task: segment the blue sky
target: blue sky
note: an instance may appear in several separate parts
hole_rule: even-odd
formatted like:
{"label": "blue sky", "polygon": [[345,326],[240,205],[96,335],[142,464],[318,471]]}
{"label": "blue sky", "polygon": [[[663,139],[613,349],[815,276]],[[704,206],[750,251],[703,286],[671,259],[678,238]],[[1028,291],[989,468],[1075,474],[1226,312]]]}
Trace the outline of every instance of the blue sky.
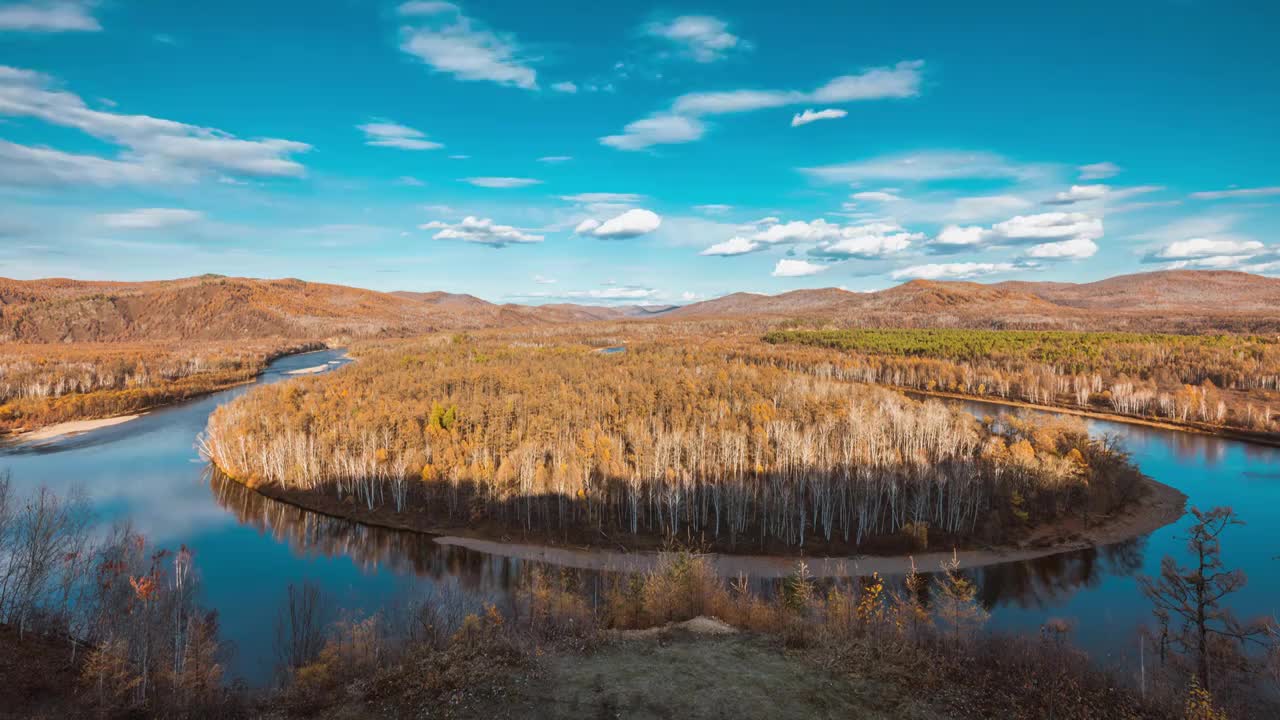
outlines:
{"label": "blue sky", "polygon": [[157,279],[206,273],[300,278],[374,288],[469,292],[494,301],[683,302],[738,291],[774,293],[804,287],[884,288],[912,278],[1092,280],[1121,273],[1175,267],[1231,268],[1280,276],[1280,132],[1280,52],[1273,41],[1280,10],[1275,3],[1145,2],[1074,3],[718,2],[667,4],[568,2],[251,2],[185,3],[55,0],[0,0],[0,276]]}

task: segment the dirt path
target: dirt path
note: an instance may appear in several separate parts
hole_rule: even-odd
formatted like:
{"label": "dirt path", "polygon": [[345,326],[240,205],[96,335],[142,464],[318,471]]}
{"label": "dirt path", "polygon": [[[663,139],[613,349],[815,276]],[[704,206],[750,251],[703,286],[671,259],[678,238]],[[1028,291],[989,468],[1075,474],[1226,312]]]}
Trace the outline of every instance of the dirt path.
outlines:
{"label": "dirt path", "polygon": [[869,680],[836,676],[802,659],[790,657],[775,645],[763,639],[745,634],[704,634],[678,628],[653,637],[615,641],[589,654],[570,653],[549,655],[541,662],[539,675],[516,695],[516,701],[501,709],[485,709],[495,717],[595,720],[602,718],[623,718],[631,720],[691,719],[771,720],[775,718],[858,718],[873,719],[937,718],[943,716],[919,699],[903,695],[900,690]]}

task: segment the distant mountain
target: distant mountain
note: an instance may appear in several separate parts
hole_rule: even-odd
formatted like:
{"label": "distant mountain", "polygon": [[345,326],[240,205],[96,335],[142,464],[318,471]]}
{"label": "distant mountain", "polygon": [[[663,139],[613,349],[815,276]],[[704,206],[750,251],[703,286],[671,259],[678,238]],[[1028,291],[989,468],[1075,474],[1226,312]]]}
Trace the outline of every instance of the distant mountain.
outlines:
{"label": "distant mountain", "polygon": [[25,281],[0,278],[0,342],[109,342],[243,339],[264,337],[319,338],[340,335],[404,335],[435,331],[615,320],[661,314],[670,307],[636,306],[602,307],[569,304],[538,306],[491,303],[471,295],[440,292],[381,292],[291,279],[269,280],[208,275],[168,281],[136,282],[79,281],[61,278]]}
{"label": "distant mountain", "polygon": [[219,340],[270,337],[314,339],[339,335],[405,335],[437,331],[575,323],[649,320],[694,321],[749,321],[771,325],[791,320],[850,326],[952,327],[1280,332],[1280,279],[1235,272],[1183,270],[1128,275],[1091,283],[1007,282],[992,284],[916,280],[878,292],[860,293],[833,288],[800,290],[774,295],[739,293],[684,306],[599,306],[565,303],[536,306],[492,303],[470,295],[439,292],[381,292],[291,279],[271,280],[206,276],[176,280],[132,283],[50,279],[27,281],[0,279],[0,342],[108,342],[162,340]]}
{"label": "distant mountain", "polygon": [[723,318],[789,318],[845,325],[924,327],[961,327],[1158,330],[1280,332],[1280,279],[1235,272],[1182,270],[1134,274],[1091,283],[1006,282],[987,285],[971,282],[914,280],[879,292],[857,293],[832,288],[794,291],[773,296],[739,293],[679,308],[666,314],[673,319],[704,320]]}

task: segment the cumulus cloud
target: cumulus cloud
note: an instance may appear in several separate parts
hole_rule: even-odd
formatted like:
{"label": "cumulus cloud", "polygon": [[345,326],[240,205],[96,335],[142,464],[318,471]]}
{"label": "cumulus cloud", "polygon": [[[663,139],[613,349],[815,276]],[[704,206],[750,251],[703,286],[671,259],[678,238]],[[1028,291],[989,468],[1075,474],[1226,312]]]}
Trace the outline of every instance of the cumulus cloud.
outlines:
{"label": "cumulus cloud", "polygon": [[574,158],[570,156],[545,156],[538,158],[538,162],[553,164],[562,163],[570,161]]}
{"label": "cumulus cloud", "polygon": [[705,134],[705,126],[696,119],[680,115],[666,114],[658,114],[627,124],[620,135],[612,135],[599,138],[602,144],[622,150],[639,150],[661,144],[678,144],[696,141]]}
{"label": "cumulus cloud", "polygon": [[906,251],[913,243],[924,239],[924,233],[886,232],[886,228],[880,225],[844,228],[839,239],[824,242],[809,251],[810,255],[820,257],[850,259],[878,259]]}
{"label": "cumulus cloud", "polygon": [[1053,240],[1079,237],[1089,239],[1101,238],[1103,234],[1102,220],[1082,213],[1051,212],[1024,216],[1016,216],[1008,220],[995,224],[992,229],[1000,238],[1016,241]]}
{"label": "cumulus cloud", "polygon": [[651,211],[643,209],[632,209],[602,222],[594,219],[585,220],[575,228],[575,233],[581,235],[588,235],[605,239],[623,239],[636,237],[653,232],[661,225],[661,216]]}
{"label": "cumulus cloud", "polygon": [[716,215],[720,215],[729,212],[733,206],[725,204],[704,204],[694,206],[694,209],[707,214]]}
{"label": "cumulus cloud", "polygon": [[776,222],[776,218],[766,218],[769,222],[756,225],[754,231],[747,235],[736,236],[706,248],[700,254],[714,256],[733,256],[759,251],[772,246],[805,244],[814,246],[807,251],[810,256],[817,257],[847,259],[872,259],[885,257],[906,251],[912,244],[926,238],[922,233],[909,233],[894,222],[876,222],[842,226],[820,219],[809,221]]}
{"label": "cumulus cloud", "polygon": [[763,248],[761,244],[742,236],[735,236],[729,239],[711,246],[698,253],[704,256],[736,256],[754,252]]}
{"label": "cumulus cloud", "polygon": [[0,31],[51,32],[85,31],[94,32],[102,30],[101,24],[91,15],[92,2],[84,0],[39,0],[32,2],[19,2],[0,7]]}
{"label": "cumulus cloud", "polygon": [[543,242],[543,236],[526,232],[513,226],[497,224],[491,219],[468,216],[458,223],[448,223],[440,221],[432,221],[419,226],[422,230],[438,230],[432,238],[439,240],[459,240],[471,243],[481,244],[496,248],[501,248],[511,244],[525,244]]}
{"label": "cumulus cloud", "polygon": [[965,179],[1024,179],[1036,173],[1036,168],[1014,163],[998,155],[982,152],[926,151],[922,152],[885,156],[862,161],[799,169],[804,173],[817,180],[829,182],[905,181],[926,182]]}
{"label": "cumulus cloud", "polygon": [[518,177],[499,177],[488,176],[484,177],[473,177],[463,178],[462,181],[478,187],[502,189],[525,187],[542,183],[542,181],[537,179]]}
{"label": "cumulus cloud", "polygon": [[667,41],[677,47],[685,55],[701,63],[713,62],[724,58],[731,50],[747,46],[742,40],[728,31],[727,23],[714,17],[706,16],[681,16],[666,22],[656,22],[646,25],[644,29],[647,34]]}
{"label": "cumulus cloud", "polygon": [[961,280],[990,275],[1016,270],[1017,266],[1011,263],[993,263],[965,262],[963,263],[944,263],[916,265],[893,271],[890,275],[895,279],[957,279]]}
{"label": "cumulus cloud", "polygon": [[1053,212],[1029,215],[1019,215],[986,228],[979,226],[948,225],[930,241],[928,248],[937,253],[948,253],[988,246],[1034,244],[1026,252],[1027,257],[1062,260],[1088,258],[1099,250],[1095,241],[1103,236],[1103,225],[1100,219],[1084,213]]}
{"label": "cumulus cloud", "polygon": [[832,108],[816,111],[807,109],[800,113],[793,115],[790,125],[793,127],[803,126],[819,120],[836,119],[844,118],[848,115],[847,111],[840,109]]}
{"label": "cumulus cloud", "polygon": [[1191,193],[1190,197],[1194,199],[1211,200],[1222,199],[1264,197],[1280,195],[1280,186],[1270,186],[1268,187],[1246,188],[1237,188],[1215,191],[1204,191]]}
{"label": "cumulus cloud", "polygon": [[1093,240],[1086,237],[1076,237],[1066,240],[1038,244],[1031,247],[1025,253],[1027,257],[1039,259],[1066,260],[1084,259],[1092,256],[1098,251],[1098,246]]}
{"label": "cumulus cloud", "polygon": [[39,73],[0,65],[0,115],[30,117],[55,125],[75,129],[123,148],[117,159],[6,143],[0,146],[0,154],[6,161],[0,168],[0,182],[24,184],[85,183],[104,185],[189,182],[206,175],[228,173],[267,177],[293,177],[305,175],[304,167],[291,156],[311,149],[306,143],[280,139],[244,140],[224,131],[143,115],[134,115],[91,109],[78,95],[51,87],[53,80]]}
{"label": "cumulus cloud", "polygon": [[1098,180],[1113,177],[1121,172],[1121,168],[1113,162],[1100,162],[1078,166],[1079,178],[1082,181]]}
{"label": "cumulus cloud", "polygon": [[1280,260],[1280,247],[1268,248],[1257,240],[1231,236],[1215,238],[1209,237],[1195,237],[1168,243],[1147,253],[1143,258],[1143,262],[1151,263],[1155,262],[1168,263],[1169,267],[1180,268],[1238,269],[1253,272],[1267,272],[1275,261]]}
{"label": "cumulus cloud", "polygon": [[784,259],[777,260],[774,270],[770,273],[775,277],[801,277],[814,275],[826,271],[831,266],[822,264],[818,264],[802,260]]}
{"label": "cumulus cloud", "polygon": [[1154,260],[1175,260],[1198,259],[1215,256],[1227,256],[1250,255],[1262,250],[1264,246],[1260,241],[1248,240],[1198,238],[1193,238],[1185,240],[1172,242],[1147,257]]}
{"label": "cumulus cloud", "polygon": [[568,94],[576,94],[578,91],[578,86],[574,83],[570,81],[563,81],[552,84],[551,87],[555,91]]}
{"label": "cumulus cloud", "polygon": [[943,228],[933,241],[933,246],[940,246],[940,249],[967,249],[983,244],[990,237],[990,231],[982,227],[949,225]]}
{"label": "cumulus cloud", "polygon": [[532,90],[537,89],[536,72],[511,36],[490,31],[462,13],[457,6],[444,2],[408,2],[399,6],[398,11],[404,22],[401,28],[401,50],[415,57],[437,72],[448,74],[460,80],[485,81]]}
{"label": "cumulus cloud", "polygon": [[1098,200],[1108,195],[1111,189],[1107,184],[1094,184],[1092,185],[1072,185],[1069,190],[1057,193],[1053,199],[1046,201],[1046,204],[1053,204],[1066,205],[1084,201]]}
{"label": "cumulus cloud", "polygon": [[390,121],[383,120],[367,123],[356,127],[365,134],[365,145],[380,147],[389,147],[416,151],[438,149],[444,147],[441,143],[427,140],[424,133],[416,129]]}
{"label": "cumulus cloud", "polygon": [[101,214],[97,216],[98,223],[107,228],[124,230],[165,228],[195,222],[204,218],[203,213],[187,209],[169,208],[143,208],[125,212]]}
{"label": "cumulus cloud", "polygon": [[691,142],[702,138],[706,129],[698,117],[753,111],[809,103],[832,104],[877,99],[914,97],[918,95],[923,63],[919,61],[904,61],[890,67],[872,68],[860,74],[838,77],[813,91],[777,90],[743,90],[689,93],[676,98],[669,111],[660,112],[627,125],[622,134],[602,137],[600,143],[623,150],[637,150],[659,144],[674,144]]}

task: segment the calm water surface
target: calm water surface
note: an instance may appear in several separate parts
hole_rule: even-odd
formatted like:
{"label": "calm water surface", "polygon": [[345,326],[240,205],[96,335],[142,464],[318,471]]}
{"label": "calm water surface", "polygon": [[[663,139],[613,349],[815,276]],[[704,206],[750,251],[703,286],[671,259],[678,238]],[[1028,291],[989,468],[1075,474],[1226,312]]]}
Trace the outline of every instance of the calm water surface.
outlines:
{"label": "calm water surface", "polygon": [[[249,390],[247,386],[151,413],[131,422],[42,445],[0,449],[0,469],[8,469],[20,491],[46,485],[63,492],[78,486],[88,493],[104,525],[126,518],[155,544],[172,548],[184,543],[193,549],[204,584],[204,605],[219,610],[224,637],[235,644],[232,673],[252,679],[264,678],[271,665],[275,619],[289,583],[316,582],[344,608],[372,610],[412,593],[446,589],[501,603],[528,562],[435,543],[423,536],[365,527],[288,507],[211,476],[195,449],[195,439],[213,409]],[[1156,574],[1162,554],[1183,555],[1185,520],[1143,538],[1109,547],[1061,554],[1028,562],[1006,563],[975,570],[995,627],[1036,630],[1049,616],[1074,620],[1077,641],[1100,660],[1127,664],[1136,652],[1133,628],[1150,617],[1149,606],[1137,589],[1136,574]],[[1247,570],[1250,581],[1233,605],[1241,616],[1280,612],[1280,450],[1204,436],[1100,421],[1088,421],[1090,433],[1118,435],[1145,473],[1186,493],[1196,506],[1232,505],[1248,525],[1230,530],[1224,544],[1227,563]],[[288,378],[287,371],[325,364],[344,365],[341,349],[282,358],[257,381],[264,384]],[[975,414],[996,415],[1013,409],[984,403],[957,402]]]}

